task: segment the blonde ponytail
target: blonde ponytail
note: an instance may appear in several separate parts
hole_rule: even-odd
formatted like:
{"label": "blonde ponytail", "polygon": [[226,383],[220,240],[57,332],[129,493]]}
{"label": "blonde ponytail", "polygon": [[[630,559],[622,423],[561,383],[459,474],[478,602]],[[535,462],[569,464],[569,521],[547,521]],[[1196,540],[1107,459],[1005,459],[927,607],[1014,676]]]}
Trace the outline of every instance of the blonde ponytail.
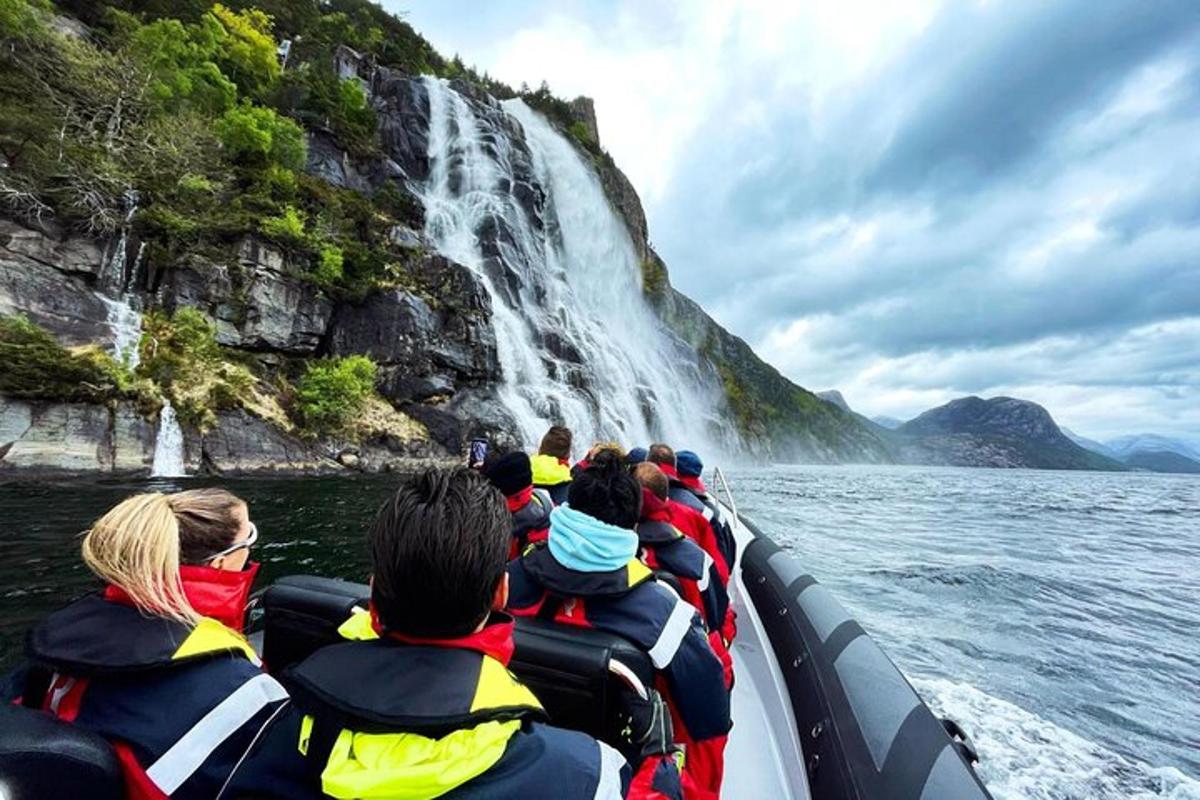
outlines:
{"label": "blonde ponytail", "polygon": [[180,577],[180,531],[179,522],[168,496],[160,493],[147,493],[128,498],[101,517],[85,535],[82,545],[82,557],[89,569],[103,580],[126,592],[135,605],[146,612],[191,625],[196,624],[201,618],[186,598]]}

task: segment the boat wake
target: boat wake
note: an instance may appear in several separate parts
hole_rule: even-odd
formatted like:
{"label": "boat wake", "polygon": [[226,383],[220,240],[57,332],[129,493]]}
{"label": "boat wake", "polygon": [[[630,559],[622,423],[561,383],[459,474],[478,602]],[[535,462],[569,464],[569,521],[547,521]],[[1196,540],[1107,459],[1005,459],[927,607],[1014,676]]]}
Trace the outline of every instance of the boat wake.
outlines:
{"label": "boat wake", "polygon": [[909,679],[939,717],[949,717],[960,723],[973,738],[981,758],[977,771],[997,800],[1200,800],[1200,782],[1172,767],[1155,767],[1126,757],[1056,725],[1016,705],[990,695],[970,685],[941,678],[922,677]]}

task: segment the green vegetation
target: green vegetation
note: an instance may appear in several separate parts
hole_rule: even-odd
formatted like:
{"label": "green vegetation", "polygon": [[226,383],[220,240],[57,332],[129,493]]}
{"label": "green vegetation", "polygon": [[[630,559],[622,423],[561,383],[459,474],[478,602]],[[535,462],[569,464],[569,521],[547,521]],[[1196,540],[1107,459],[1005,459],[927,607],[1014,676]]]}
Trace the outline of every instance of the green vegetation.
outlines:
{"label": "green vegetation", "polygon": [[141,360],[136,373],[154,382],[171,401],[181,421],[200,430],[207,430],[216,422],[216,411],[242,406],[252,401],[256,378],[245,366],[229,360],[216,341],[215,327],[199,310],[182,307],[169,317],[161,312],[151,312],[143,318],[143,335],[140,347]]}
{"label": "green vegetation", "polygon": [[311,433],[332,433],[342,428],[356,416],[373,395],[376,376],[376,366],[368,357],[356,355],[343,358],[318,361],[309,364],[296,389],[296,405],[302,424]]}
{"label": "green vegetation", "polygon": [[[126,393],[130,376],[110,356],[94,348],[68,349],[59,344],[51,334],[23,317],[0,316],[0,371],[0,394],[18,398],[87,402],[106,402]],[[0,15],[4,14],[4,0],[0,0]]]}
{"label": "green vegetation", "polygon": [[642,284],[643,293],[651,297],[661,296],[669,285],[666,268],[662,261],[655,256],[643,260],[641,264]]}

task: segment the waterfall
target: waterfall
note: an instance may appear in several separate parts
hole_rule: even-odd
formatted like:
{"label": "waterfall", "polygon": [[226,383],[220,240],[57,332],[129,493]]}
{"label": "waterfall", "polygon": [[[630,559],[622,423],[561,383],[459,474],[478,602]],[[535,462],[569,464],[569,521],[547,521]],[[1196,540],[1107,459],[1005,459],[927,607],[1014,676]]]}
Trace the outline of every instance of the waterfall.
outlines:
{"label": "waterfall", "polygon": [[160,415],[151,473],[151,477],[182,477],[186,475],[183,452],[183,434],[176,418],[175,412],[169,400],[164,400]]}
{"label": "waterfall", "polygon": [[140,361],[140,343],[142,327],[142,315],[132,304],[128,296],[123,296],[119,299],[114,299],[101,295],[97,295],[107,309],[107,323],[112,333],[112,346],[111,353],[115,360],[123,364],[130,370],[135,370]]}
{"label": "waterfall", "polygon": [[716,387],[702,380],[694,355],[664,329],[644,300],[638,254],[623,222],[612,211],[594,170],[555,129],[518,99],[495,106],[464,98],[441,79],[426,77],[430,109],[428,148],[431,173],[423,185],[415,187],[426,209],[426,233],[441,253],[475,271],[491,295],[498,352],[503,378],[498,397],[513,418],[519,439],[532,446],[551,423],[567,424],[583,447],[598,439],[616,439],[631,446],[662,438],[684,447],[712,450],[711,431],[718,428]]}

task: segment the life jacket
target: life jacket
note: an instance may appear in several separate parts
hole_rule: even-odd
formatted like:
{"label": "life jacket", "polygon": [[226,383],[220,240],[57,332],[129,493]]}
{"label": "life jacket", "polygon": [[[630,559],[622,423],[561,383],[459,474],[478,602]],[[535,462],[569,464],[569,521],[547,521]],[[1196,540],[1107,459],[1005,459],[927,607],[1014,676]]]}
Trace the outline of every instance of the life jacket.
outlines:
{"label": "life jacket", "polygon": [[302,714],[297,748],[319,766],[322,791],[334,798],[384,797],[405,800],[421,798],[546,797],[564,798],[621,797],[630,777],[623,758],[615,751],[582,734],[544,726],[545,714],[537,698],[509,672],[506,666],[513,650],[511,620],[497,614],[481,632],[454,640],[428,640],[383,633],[371,613],[356,613],[339,630],[348,642],[323,648],[290,670],[285,679]]}
{"label": "life jacket", "polygon": [[556,506],[566,502],[567,489],[572,479],[572,472],[567,462],[550,455],[538,454],[530,457],[532,476],[532,482],[535,487],[547,490]]}
{"label": "life jacket", "polygon": [[733,678],[732,659],[724,634],[727,615],[731,613],[727,594],[714,560],[697,545],[669,522],[670,515],[666,503],[647,489],[643,489],[643,518],[636,527],[639,538],[639,558],[654,571],[668,573],[679,587],[681,596],[700,611],[713,649],[720,658],[725,669],[727,687],[731,687]]}
{"label": "life jacket", "polygon": [[545,543],[549,535],[550,513],[554,504],[549,494],[542,490],[531,487],[507,498],[508,506],[513,518],[512,540],[510,544],[509,560],[516,558],[530,545],[539,545]]}
{"label": "life jacket", "polygon": [[148,614],[135,607],[123,590],[110,586],[52,614],[29,634],[26,651],[32,665],[23,702],[105,735],[113,744],[124,770],[129,798],[212,796],[225,783],[262,728],[288,697],[281,684],[261,671],[258,657],[241,633],[219,620],[239,623],[257,567],[241,572],[227,572],[199,566],[181,569],[185,593],[199,612],[209,612],[195,626]]}
{"label": "life jacket", "polygon": [[652,570],[636,558],[621,568],[605,572],[580,572],[559,565],[549,548],[539,548],[509,564],[509,613],[551,619],[559,623],[593,628],[622,636],[647,653],[657,673],[656,686],[670,708],[677,743],[686,747],[684,774],[685,797],[717,797],[723,772],[723,750],[730,725],[729,698],[723,664],[713,650],[695,608],[668,587],[654,580]]}

